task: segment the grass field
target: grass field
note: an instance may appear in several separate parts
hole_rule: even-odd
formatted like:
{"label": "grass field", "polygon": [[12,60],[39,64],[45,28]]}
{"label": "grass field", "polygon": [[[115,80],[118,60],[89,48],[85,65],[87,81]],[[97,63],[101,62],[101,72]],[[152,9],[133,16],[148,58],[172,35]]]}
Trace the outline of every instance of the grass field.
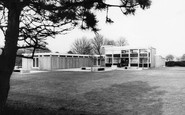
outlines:
{"label": "grass field", "polygon": [[100,72],[59,72],[61,71],[53,72],[48,72],[29,74],[24,74],[14,73],[11,79],[11,89],[9,95],[7,106],[5,113],[8,115],[184,115],[185,113],[184,106],[185,108],[185,68],[162,68],[158,69],[143,70],[141,71],[135,70]]}

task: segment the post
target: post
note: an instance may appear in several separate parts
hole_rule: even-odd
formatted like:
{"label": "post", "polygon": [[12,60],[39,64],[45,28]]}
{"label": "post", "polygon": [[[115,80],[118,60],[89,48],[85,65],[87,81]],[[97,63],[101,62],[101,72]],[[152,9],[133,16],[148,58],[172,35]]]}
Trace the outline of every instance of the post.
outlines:
{"label": "post", "polygon": [[140,55],[139,48],[138,51],[138,69],[139,67]]}
{"label": "post", "polygon": [[114,51],[112,49],[112,65],[113,67],[114,55]]}

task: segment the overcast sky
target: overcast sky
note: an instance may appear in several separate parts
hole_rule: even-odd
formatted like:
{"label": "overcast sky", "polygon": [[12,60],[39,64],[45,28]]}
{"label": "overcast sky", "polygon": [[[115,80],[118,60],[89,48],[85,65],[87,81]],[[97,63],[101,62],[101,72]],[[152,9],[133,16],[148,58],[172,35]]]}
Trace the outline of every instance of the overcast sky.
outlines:
{"label": "overcast sky", "polygon": [[[103,35],[105,38],[117,40],[121,37],[125,37],[128,41],[131,46],[147,46],[145,47],[151,46],[157,48],[157,54],[164,56],[164,57],[169,54],[172,54],[176,56],[180,56],[185,53],[185,0],[152,0],[152,4],[150,9],[142,10],[137,10],[135,16],[129,15],[127,16],[123,15],[119,8],[111,8],[109,11],[109,17],[115,22],[112,24],[105,24],[105,12],[99,12],[98,17],[99,21],[98,26],[101,30],[99,33]],[[48,39],[49,44],[49,48],[53,51],[58,51],[62,53],[69,51],[72,44],[75,39],[85,36],[90,39],[94,37],[94,33],[89,31],[84,31],[77,29],[74,30],[65,35],[59,35],[54,39]],[[0,41],[2,44],[2,38]],[[116,0],[111,0],[114,1]]]}
{"label": "overcast sky", "polygon": [[[119,8],[111,8],[109,11],[109,16],[114,20],[114,24],[105,24],[105,12],[98,13],[98,19],[100,19],[98,26],[101,30],[99,33],[103,35],[104,37],[115,40],[121,37],[125,37],[128,41],[131,46],[147,46],[145,47],[151,46],[157,48],[157,54],[164,56],[169,55],[167,54],[172,54],[176,56],[180,56],[185,53],[185,0],[152,0],[152,4],[150,8],[144,11],[139,9],[134,16],[130,15],[127,16],[123,15]],[[71,45],[75,39],[85,36],[89,38],[93,38],[95,33],[88,31],[83,31],[76,29],[66,34],[68,35],[57,36],[56,39],[49,39],[49,47],[54,51],[65,52],[69,50]]]}

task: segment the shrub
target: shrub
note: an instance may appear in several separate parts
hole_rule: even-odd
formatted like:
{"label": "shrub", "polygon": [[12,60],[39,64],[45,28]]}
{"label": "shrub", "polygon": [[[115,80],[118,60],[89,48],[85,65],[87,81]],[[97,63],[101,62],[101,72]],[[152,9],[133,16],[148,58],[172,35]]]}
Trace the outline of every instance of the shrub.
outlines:
{"label": "shrub", "polygon": [[172,67],[176,66],[185,67],[185,61],[168,61],[168,63],[167,61],[165,65],[168,67]]}

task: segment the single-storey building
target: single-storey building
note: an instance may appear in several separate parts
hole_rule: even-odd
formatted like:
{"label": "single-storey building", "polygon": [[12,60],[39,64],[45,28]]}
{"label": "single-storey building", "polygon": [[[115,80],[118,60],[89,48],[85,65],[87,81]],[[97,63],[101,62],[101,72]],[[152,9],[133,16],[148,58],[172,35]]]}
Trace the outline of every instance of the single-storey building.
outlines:
{"label": "single-storey building", "polygon": [[[98,55],[94,56],[88,55],[72,54],[68,54],[52,53],[35,53],[33,59],[23,58],[22,61],[22,69],[25,70],[51,70],[62,69],[75,68],[86,67],[97,66],[101,64],[104,65],[103,59],[100,64],[100,60]],[[30,54],[26,54],[24,55],[28,55]]]}
{"label": "single-storey building", "polygon": [[143,47],[137,47],[119,46],[112,46],[108,45],[110,46],[103,46],[104,51],[105,55],[105,66],[109,67],[114,66],[121,67],[125,67],[132,68],[130,67],[142,68],[159,67],[160,67],[164,66],[165,60],[161,56],[157,56],[156,53],[156,49],[152,47],[145,48]]}

